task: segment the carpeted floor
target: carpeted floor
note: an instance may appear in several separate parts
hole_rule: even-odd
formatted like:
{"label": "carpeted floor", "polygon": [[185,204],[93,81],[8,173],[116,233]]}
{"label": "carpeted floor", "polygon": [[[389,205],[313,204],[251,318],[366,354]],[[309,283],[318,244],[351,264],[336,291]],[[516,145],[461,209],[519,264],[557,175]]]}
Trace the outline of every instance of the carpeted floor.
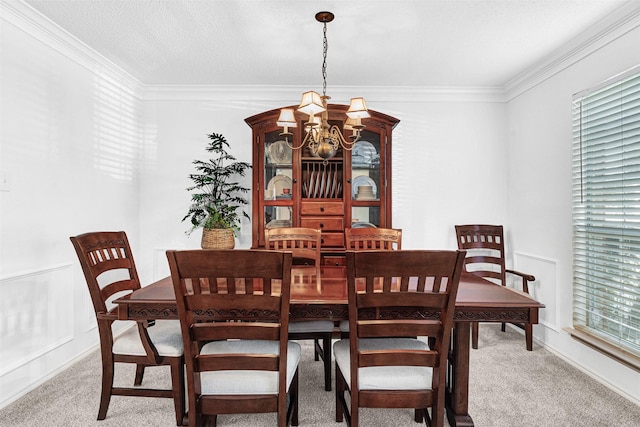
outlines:
{"label": "carpeted floor", "polygon": [[[480,330],[480,348],[471,352],[470,404],[469,411],[478,427],[550,426],[590,426],[640,426],[640,407],[616,394],[534,343],[534,352],[526,352],[523,336],[515,331],[500,332],[499,324],[482,324]],[[14,427],[51,426],[165,426],[169,427],[175,425],[172,401],[167,399],[112,397],[106,421],[96,421],[99,398],[100,370],[99,352],[94,352],[64,372],[0,411],[0,426]],[[300,426],[323,427],[338,425],[334,420],[334,392],[325,392],[323,386],[322,363],[313,361],[312,349],[308,342],[303,342],[303,358],[300,368]],[[413,422],[413,412],[409,410],[362,410],[361,426],[383,426],[406,427],[420,425]],[[219,416],[218,426],[254,427],[275,426],[274,414]],[[145,375],[145,385],[169,385],[168,369],[152,368]],[[132,383],[134,371],[117,364],[118,383]]]}

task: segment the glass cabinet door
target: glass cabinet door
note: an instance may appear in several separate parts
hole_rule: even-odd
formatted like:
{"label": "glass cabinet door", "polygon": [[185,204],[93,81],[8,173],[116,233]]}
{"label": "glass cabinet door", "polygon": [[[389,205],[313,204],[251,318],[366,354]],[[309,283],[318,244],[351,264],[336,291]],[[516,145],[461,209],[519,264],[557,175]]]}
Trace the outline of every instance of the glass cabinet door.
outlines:
{"label": "glass cabinet door", "polygon": [[353,147],[351,151],[351,199],[352,203],[351,222],[351,227],[355,228],[362,227],[379,227],[381,223],[380,212],[380,204],[381,196],[384,192],[385,179],[381,171],[381,141],[380,134],[366,130],[362,131],[361,138]]}
{"label": "glass cabinet door", "polygon": [[263,193],[264,207],[264,228],[285,227],[291,227],[293,223],[293,194],[294,190],[293,183],[293,153],[291,148],[280,135],[279,131],[274,131],[265,134]]}

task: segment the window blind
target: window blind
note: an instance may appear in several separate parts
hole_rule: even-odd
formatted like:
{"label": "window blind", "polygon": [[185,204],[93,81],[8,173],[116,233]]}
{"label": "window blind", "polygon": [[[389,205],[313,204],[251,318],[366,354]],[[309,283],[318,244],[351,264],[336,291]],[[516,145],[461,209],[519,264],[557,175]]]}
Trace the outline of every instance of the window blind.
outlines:
{"label": "window blind", "polygon": [[573,315],[574,328],[584,331],[640,357],[640,74],[636,69],[634,74],[621,77],[615,82],[574,97],[573,130]]}

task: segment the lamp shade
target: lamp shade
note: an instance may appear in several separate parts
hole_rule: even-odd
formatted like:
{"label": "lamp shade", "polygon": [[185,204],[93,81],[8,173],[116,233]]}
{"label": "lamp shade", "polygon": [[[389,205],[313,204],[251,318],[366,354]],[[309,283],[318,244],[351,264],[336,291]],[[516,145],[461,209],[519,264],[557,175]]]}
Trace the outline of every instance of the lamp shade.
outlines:
{"label": "lamp shade", "polygon": [[320,96],[317,92],[313,91],[308,91],[303,94],[301,102],[297,110],[310,116],[314,115],[325,110]]}
{"label": "lamp shade", "polygon": [[286,109],[281,109],[280,114],[277,120],[277,125],[283,127],[296,127],[296,121],[294,115],[294,109],[284,108]]}
{"label": "lamp shade", "polygon": [[359,97],[357,98],[353,98],[351,99],[349,108],[347,112],[347,116],[351,118],[366,118],[371,116],[368,112],[364,98]]}
{"label": "lamp shade", "polygon": [[355,118],[348,117],[343,126],[345,130],[353,130],[354,128],[354,126],[358,126],[360,123],[360,121]]}

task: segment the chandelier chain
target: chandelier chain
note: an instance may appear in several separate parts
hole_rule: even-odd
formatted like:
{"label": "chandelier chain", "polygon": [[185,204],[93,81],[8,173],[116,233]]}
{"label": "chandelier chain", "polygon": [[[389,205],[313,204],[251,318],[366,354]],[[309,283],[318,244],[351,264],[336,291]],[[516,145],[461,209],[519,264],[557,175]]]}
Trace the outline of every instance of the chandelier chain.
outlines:
{"label": "chandelier chain", "polygon": [[323,62],[322,66],[323,86],[323,96],[327,97],[326,96],[326,88],[327,84],[326,79],[327,74],[326,70],[327,66],[327,52],[328,48],[327,35],[327,24],[328,23],[324,22],[323,31]]}

